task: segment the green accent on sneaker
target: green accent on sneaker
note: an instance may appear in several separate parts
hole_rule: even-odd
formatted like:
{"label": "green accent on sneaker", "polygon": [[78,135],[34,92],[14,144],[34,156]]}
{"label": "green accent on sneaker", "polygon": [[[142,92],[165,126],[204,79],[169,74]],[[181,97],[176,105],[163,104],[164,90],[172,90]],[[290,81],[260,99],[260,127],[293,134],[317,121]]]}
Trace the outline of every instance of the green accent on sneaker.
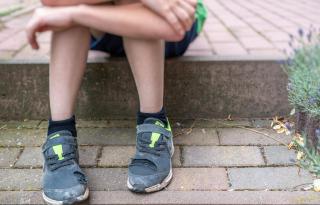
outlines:
{"label": "green accent on sneaker", "polygon": [[49,138],[51,139],[55,138],[60,137],[60,134],[56,134],[51,137]]}
{"label": "green accent on sneaker", "polygon": [[172,131],[169,120],[167,117],[167,128],[166,129],[171,132],[172,132]]}
{"label": "green accent on sneaker", "polygon": [[163,127],[165,126],[159,121],[156,121],[155,124],[156,125]]}
{"label": "green accent on sneaker", "polygon": [[53,150],[56,155],[58,156],[58,160],[63,160],[64,159],[63,155],[63,151],[61,143],[60,145],[57,145],[53,146]]}
{"label": "green accent on sneaker", "polygon": [[207,10],[203,2],[203,0],[198,0],[196,11],[195,18],[196,16],[197,22],[197,33],[199,34],[202,30],[204,26],[205,21],[207,17]]}
{"label": "green accent on sneaker", "polygon": [[[161,135],[162,134],[156,133],[153,132],[151,136],[151,144],[150,142],[149,147],[154,148],[155,144],[159,139]],[[165,125],[159,121],[156,121],[155,124],[156,125],[160,126],[171,132],[171,128],[168,118],[167,120],[167,127],[163,126]]]}
{"label": "green accent on sneaker", "polygon": [[156,133],[152,133],[151,138],[151,144],[150,142],[149,147],[154,148],[155,144],[159,139],[161,135],[162,134]]}

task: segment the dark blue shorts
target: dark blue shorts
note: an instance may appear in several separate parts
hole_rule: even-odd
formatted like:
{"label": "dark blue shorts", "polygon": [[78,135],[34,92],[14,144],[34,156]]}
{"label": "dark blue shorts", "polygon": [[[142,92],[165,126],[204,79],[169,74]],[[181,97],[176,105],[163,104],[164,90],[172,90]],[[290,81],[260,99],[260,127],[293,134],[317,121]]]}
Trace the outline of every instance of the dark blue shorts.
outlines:
{"label": "dark blue shorts", "polygon": [[[123,44],[122,37],[111,34],[105,34],[104,36],[99,39],[95,39],[94,37],[91,37],[91,50],[96,50],[106,52],[115,57],[124,57],[125,53]],[[184,39],[178,42],[166,42],[165,47],[165,54],[166,58],[181,56],[184,54],[190,44],[197,36],[197,23],[195,22],[190,30],[186,33]]]}

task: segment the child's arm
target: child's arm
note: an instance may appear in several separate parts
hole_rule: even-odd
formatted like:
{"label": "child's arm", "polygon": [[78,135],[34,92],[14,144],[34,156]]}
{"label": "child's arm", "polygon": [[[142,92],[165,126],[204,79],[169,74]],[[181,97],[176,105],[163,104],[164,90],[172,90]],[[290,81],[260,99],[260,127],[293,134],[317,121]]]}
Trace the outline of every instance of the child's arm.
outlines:
{"label": "child's arm", "polygon": [[112,0],[53,0],[41,0],[42,4],[48,6],[69,6],[83,4],[96,4],[105,3],[110,1]]}
{"label": "child's arm", "polygon": [[140,3],[133,4],[117,6],[103,5],[96,6],[90,5],[83,5],[52,8],[43,8],[39,10],[35,14],[30,21],[27,27],[27,33],[29,42],[36,50],[38,46],[36,39],[36,33],[48,30],[63,30],[75,25],[81,25],[117,35],[134,38],[151,39],[163,39],[169,41],[178,41],[183,38],[184,33],[177,34],[167,21],[144,6]]}
{"label": "child's arm", "polygon": [[[135,3],[137,4],[133,4],[118,6],[94,6],[84,5],[80,6],[77,10],[73,15],[73,19],[75,23],[88,27],[114,34],[133,38],[154,39],[162,39],[170,41],[178,41],[184,36],[184,32],[180,33],[175,32],[175,31],[166,20],[156,14],[144,6],[140,3]],[[188,25],[190,29],[194,19],[191,18],[190,24]]]}

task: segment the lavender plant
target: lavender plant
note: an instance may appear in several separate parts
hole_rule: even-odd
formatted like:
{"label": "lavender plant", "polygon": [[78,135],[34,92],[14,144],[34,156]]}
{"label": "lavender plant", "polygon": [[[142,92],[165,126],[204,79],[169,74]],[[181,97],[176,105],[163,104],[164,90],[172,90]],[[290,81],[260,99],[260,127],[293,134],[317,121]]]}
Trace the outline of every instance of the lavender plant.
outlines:
{"label": "lavender plant", "polygon": [[289,100],[292,105],[300,110],[308,113],[314,117],[320,117],[320,33],[315,29],[311,28],[306,34],[303,30],[299,30],[299,38],[294,38],[292,35],[291,38],[290,45],[293,51],[285,67],[288,74],[289,79],[288,88]]}

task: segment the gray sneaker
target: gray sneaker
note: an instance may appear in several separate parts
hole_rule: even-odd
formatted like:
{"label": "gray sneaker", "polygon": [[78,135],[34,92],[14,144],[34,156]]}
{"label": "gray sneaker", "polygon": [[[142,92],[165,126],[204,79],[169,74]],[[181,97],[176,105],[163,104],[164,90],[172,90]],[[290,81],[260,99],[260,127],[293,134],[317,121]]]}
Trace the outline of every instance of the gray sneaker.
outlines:
{"label": "gray sneaker", "polygon": [[137,126],[136,153],[134,157],[133,157],[129,166],[127,185],[130,190],[134,192],[148,192],[146,193],[158,191],[162,189],[168,185],[172,178],[172,166],[171,159],[173,155],[174,151],[171,128],[168,120],[168,125],[166,128],[163,122],[155,118],[147,118],[143,124]]}
{"label": "gray sneaker", "polygon": [[83,201],[89,197],[89,191],[87,187],[87,179],[85,175],[81,170],[79,166],[79,160],[77,145],[77,138],[72,136],[71,132],[67,131],[59,131],[48,136],[46,141],[42,148],[43,150],[44,161],[43,172],[43,199],[49,204],[72,204],[78,202]]}

